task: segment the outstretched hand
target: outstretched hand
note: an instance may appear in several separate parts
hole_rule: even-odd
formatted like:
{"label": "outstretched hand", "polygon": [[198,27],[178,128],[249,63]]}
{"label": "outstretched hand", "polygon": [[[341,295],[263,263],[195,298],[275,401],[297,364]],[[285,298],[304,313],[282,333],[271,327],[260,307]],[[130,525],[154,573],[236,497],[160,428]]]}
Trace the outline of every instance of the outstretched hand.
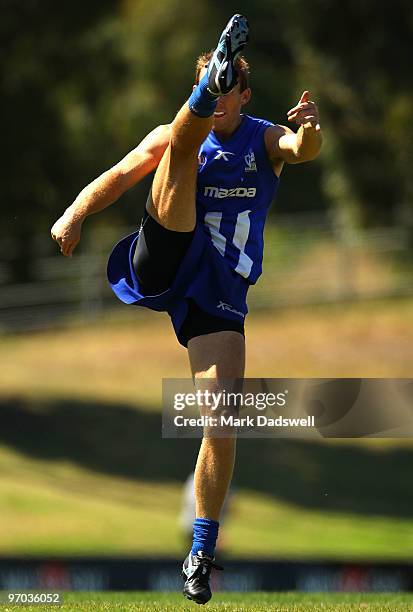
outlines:
{"label": "outstretched hand", "polygon": [[317,106],[315,102],[310,100],[310,92],[306,90],[303,93],[297,105],[289,110],[287,114],[288,118],[288,121],[294,121],[296,124],[301,125],[305,128],[313,127],[316,131],[320,131],[319,115]]}

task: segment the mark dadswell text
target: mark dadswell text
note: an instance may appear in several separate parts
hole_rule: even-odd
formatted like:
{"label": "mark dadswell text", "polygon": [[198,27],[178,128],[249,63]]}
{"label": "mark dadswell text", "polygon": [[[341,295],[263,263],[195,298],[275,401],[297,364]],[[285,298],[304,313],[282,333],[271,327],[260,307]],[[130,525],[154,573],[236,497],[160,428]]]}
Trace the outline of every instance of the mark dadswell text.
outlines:
{"label": "mark dadswell text", "polygon": [[315,427],[315,420],[314,416],[310,416],[298,418],[288,418],[280,416],[274,418],[270,418],[263,415],[240,417],[235,417],[232,415],[222,415],[218,417],[206,416],[202,416],[195,418],[189,418],[182,415],[177,415],[174,419],[174,425],[177,427],[249,427],[253,428],[260,427]]}

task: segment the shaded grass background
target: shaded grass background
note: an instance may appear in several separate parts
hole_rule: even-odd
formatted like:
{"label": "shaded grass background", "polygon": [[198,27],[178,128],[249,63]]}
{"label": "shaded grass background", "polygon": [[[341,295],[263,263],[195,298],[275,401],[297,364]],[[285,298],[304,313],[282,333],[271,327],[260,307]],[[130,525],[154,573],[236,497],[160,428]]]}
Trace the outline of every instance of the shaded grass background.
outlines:
{"label": "shaded grass background", "polygon": [[[166,316],[129,309],[122,319],[108,318],[87,328],[72,326],[56,331],[1,338],[0,423],[0,554],[182,554],[184,550],[177,523],[181,500],[181,485],[194,464],[199,440],[161,440],[160,406],[162,377],[188,377],[187,352],[177,345]],[[413,463],[413,445],[407,440],[306,441],[301,440],[239,440],[235,484],[237,492],[232,513],[225,530],[224,542],[229,555],[250,556],[410,559],[413,548],[413,493],[409,485]],[[412,334],[413,300],[278,310],[250,317],[247,333],[248,353],[247,376],[323,377],[358,376],[410,377],[413,352]]]}

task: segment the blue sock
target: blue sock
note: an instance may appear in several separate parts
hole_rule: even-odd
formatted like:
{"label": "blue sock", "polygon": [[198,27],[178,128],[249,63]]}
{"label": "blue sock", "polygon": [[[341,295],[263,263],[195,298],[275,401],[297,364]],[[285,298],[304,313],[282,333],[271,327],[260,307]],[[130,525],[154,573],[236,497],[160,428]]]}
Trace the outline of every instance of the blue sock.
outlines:
{"label": "blue sock", "polygon": [[193,543],[191,552],[194,556],[199,551],[203,551],[207,556],[213,557],[217,539],[219,526],[219,522],[204,518],[196,518],[193,524]]}
{"label": "blue sock", "polygon": [[208,85],[208,76],[206,73],[189,97],[189,109],[196,115],[204,118],[212,116],[217,105],[218,97],[210,93],[207,87]]}

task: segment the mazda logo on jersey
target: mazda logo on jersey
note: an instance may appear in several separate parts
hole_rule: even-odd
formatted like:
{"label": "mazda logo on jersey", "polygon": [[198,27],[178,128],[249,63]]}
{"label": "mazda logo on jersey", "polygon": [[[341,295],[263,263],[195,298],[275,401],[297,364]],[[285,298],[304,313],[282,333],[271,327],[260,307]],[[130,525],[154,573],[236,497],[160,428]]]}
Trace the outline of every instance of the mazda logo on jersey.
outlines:
{"label": "mazda logo on jersey", "polygon": [[242,198],[244,197],[251,198],[255,197],[256,193],[256,188],[252,187],[248,188],[244,187],[230,188],[232,189],[221,188],[210,186],[204,187],[204,195],[209,197],[218,198],[237,197]]}

